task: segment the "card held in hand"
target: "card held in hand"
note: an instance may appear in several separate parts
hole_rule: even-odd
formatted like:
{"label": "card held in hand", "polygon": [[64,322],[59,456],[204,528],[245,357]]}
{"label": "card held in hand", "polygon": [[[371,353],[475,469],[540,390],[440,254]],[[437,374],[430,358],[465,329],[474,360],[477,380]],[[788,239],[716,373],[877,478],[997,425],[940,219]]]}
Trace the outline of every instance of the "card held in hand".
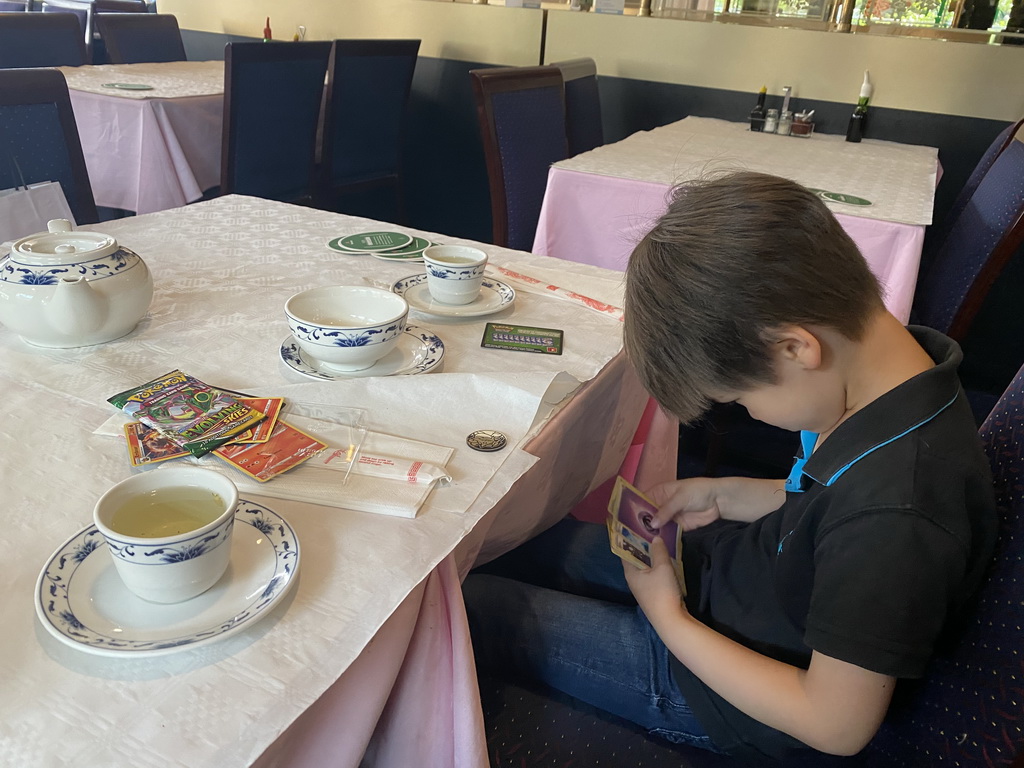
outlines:
{"label": "card held in hand", "polygon": [[682,529],[674,520],[658,528],[653,523],[658,507],[621,476],[616,479],[609,502],[607,524],[611,550],[625,561],[642,568],[651,568],[650,546],[655,537],[662,539],[670,556],[679,584],[685,596],[682,560]]}

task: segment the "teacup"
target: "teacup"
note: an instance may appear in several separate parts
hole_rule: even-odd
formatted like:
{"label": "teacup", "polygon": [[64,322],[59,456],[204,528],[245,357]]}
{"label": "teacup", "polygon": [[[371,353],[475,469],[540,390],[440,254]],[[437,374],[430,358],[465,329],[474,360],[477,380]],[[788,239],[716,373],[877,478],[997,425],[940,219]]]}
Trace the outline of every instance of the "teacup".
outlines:
{"label": "teacup", "polygon": [[405,299],[388,290],[367,286],[339,286],[317,287],[295,294],[286,301],[285,311],[290,329],[301,349],[322,367],[340,371],[356,371],[368,368],[394,348],[406,327],[409,308]]}
{"label": "teacup", "polygon": [[488,257],[486,253],[476,248],[458,245],[434,245],[426,248],[423,253],[428,289],[433,299],[446,304],[463,305],[473,302],[479,295],[483,281]]}
{"label": "teacup", "polygon": [[116,484],[100,497],[94,509],[94,522],[108,545],[117,573],[130,591],[148,601],[158,603],[178,603],[192,598],[211,588],[223,575],[229,563],[235,510],[238,503],[238,490],[229,478],[217,472],[199,467],[181,466],[162,468],[135,475]]}

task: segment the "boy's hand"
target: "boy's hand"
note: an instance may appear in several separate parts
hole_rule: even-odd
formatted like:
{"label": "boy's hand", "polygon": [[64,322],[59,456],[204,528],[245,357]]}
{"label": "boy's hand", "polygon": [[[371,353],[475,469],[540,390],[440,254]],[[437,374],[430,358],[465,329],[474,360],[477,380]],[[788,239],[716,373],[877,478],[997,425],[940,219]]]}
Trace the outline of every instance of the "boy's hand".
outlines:
{"label": "boy's hand", "polygon": [[652,567],[647,570],[623,561],[624,574],[630,589],[649,621],[657,627],[660,619],[685,611],[682,600],[682,593],[666,546],[660,538],[654,538],[650,548]]}
{"label": "boy's hand", "polygon": [[706,525],[720,518],[721,514],[716,498],[715,488],[716,480],[709,478],[689,478],[660,484],[648,490],[645,494],[659,509],[653,521],[654,525],[658,527],[674,520],[686,531]]}

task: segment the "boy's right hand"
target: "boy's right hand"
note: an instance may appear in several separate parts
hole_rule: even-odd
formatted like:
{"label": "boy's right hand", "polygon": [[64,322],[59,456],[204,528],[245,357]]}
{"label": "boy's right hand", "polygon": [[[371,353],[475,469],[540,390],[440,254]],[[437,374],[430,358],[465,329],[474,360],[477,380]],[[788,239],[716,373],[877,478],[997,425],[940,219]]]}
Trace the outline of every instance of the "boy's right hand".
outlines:
{"label": "boy's right hand", "polygon": [[662,483],[647,490],[645,494],[659,509],[652,522],[657,528],[675,519],[685,532],[716,521],[722,516],[717,500],[716,488],[717,482],[714,478],[696,477]]}

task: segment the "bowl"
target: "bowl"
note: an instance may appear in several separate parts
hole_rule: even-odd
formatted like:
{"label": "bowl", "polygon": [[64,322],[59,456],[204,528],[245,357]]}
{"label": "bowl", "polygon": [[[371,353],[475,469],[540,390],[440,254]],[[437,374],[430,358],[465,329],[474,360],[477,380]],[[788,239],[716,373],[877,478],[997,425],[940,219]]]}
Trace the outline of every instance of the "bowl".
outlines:
{"label": "bowl", "polygon": [[366,286],[337,285],[314,288],[292,295],[285,304],[285,312],[290,329],[301,349],[323,367],[340,371],[356,371],[368,368],[394,348],[405,329],[409,308],[405,299],[388,290]]}

